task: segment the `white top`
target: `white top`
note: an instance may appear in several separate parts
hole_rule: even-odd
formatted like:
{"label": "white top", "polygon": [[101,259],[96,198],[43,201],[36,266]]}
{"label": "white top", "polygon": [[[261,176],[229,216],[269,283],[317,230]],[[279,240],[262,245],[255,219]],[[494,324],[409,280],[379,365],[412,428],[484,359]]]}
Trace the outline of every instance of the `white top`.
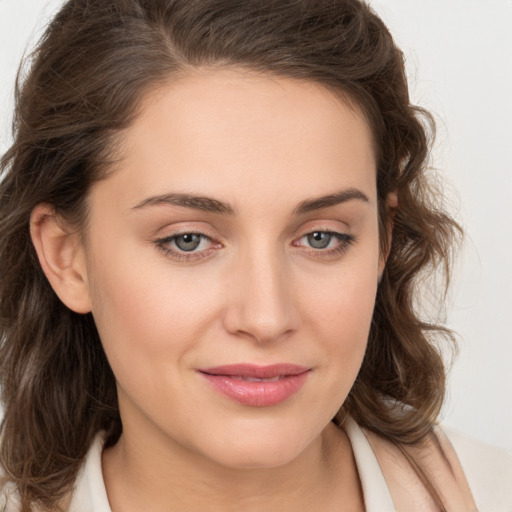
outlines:
{"label": "white top", "polygon": [[[505,451],[468,438],[445,427],[443,431],[451,443],[461,464],[477,509],[463,501],[452,506],[448,505],[448,512],[512,512],[512,456]],[[386,468],[385,455],[390,449],[385,443],[380,444],[377,437],[362,430],[353,419],[348,418],[344,426],[351,443],[363,492],[366,512],[417,512],[433,509],[415,500],[399,510],[392,497],[393,485],[388,485],[382,469]],[[90,448],[83,465],[77,477],[71,502],[68,512],[112,512],[109,504],[102,473],[101,460],[104,440],[102,434],[98,434]],[[399,484],[409,485],[407,475],[398,472]],[[0,508],[6,512],[13,512],[17,510],[13,501],[9,500],[7,508]],[[394,476],[387,471],[386,475],[391,482]]]}
{"label": "white top", "polygon": [[443,429],[448,436],[460,460],[477,506],[479,512],[512,512],[512,455],[504,450],[479,442],[444,426]]}
{"label": "white top", "polygon": [[[445,427],[444,431],[448,436],[461,462],[479,512],[512,512],[512,456],[501,450],[470,439]],[[397,510],[377,458],[364,432],[350,417],[344,426],[352,446],[363,491],[366,512],[393,512]],[[101,471],[101,455],[103,447],[103,438],[99,434],[90,449],[85,462],[76,480],[75,489],[69,512],[111,512]]]}

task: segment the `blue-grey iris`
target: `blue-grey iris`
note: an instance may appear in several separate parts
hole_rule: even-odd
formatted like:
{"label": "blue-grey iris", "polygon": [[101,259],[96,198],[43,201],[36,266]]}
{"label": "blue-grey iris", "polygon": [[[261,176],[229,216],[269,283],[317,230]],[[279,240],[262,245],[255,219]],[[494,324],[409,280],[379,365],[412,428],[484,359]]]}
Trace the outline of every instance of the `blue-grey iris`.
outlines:
{"label": "blue-grey iris", "polygon": [[181,250],[189,252],[195,250],[199,245],[201,241],[201,236],[196,234],[185,234],[176,237],[174,241],[176,246]]}
{"label": "blue-grey iris", "polygon": [[308,242],[310,246],[317,249],[321,249],[325,248],[330,244],[332,237],[332,233],[322,232],[314,232],[307,235]]}

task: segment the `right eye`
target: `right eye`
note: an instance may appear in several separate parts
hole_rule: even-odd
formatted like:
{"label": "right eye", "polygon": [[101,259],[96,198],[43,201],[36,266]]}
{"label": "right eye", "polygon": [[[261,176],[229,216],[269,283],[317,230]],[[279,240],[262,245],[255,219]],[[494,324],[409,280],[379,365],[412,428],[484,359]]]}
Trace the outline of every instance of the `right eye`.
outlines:
{"label": "right eye", "polygon": [[200,245],[202,241],[202,235],[197,234],[193,233],[188,233],[174,237],[173,242],[178,249],[186,252],[190,252],[196,250]]}
{"label": "right eye", "polygon": [[186,260],[190,261],[199,259],[208,255],[211,249],[216,248],[214,242],[207,236],[201,233],[188,232],[190,233],[182,233],[156,240],[155,243],[167,256],[179,260]]}

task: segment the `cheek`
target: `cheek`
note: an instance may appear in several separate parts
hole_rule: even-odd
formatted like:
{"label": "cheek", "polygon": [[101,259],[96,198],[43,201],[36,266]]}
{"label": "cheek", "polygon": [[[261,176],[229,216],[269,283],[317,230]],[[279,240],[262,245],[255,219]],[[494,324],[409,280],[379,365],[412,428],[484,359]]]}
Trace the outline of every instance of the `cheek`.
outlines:
{"label": "cheek", "polygon": [[369,247],[355,247],[353,251],[347,254],[345,259],[333,267],[328,267],[312,276],[310,272],[305,272],[301,279],[302,287],[300,294],[302,298],[302,311],[310,313],[312,318],[322,319],[317,322],[321,328],[331,332],[336,332],[343,338],[351,338],[350,334],[367,333],[373,312],[377,288],[379,260],[377,244],[365,244]]}
{"label": "cheek", "polygon": [[317,286],[313,289],[309,288],[309,293],[307,294],[308,310],[318,318],[322,318],[325,325],[343,325],[345,330],[352,328],[357,329],[365,326],[371,318],[375,300],[377,275],[371,277],[367,274],[359,275],[349,271],[341,271],[339,276],[333,275],[323,287]]}
{"label": "cheek", "polygon": [[178,364],[191,351],[201,338],[201,334],[218,314],[220,300],[218,290],[205,285],[205,276],[198,272],[186,274],[174,272],[164,258],[146,257],[127,244],[119,244],[108,249],[104,246],[102,252],[96,252],[92,283],[93,315],[106,353],[117,379],[121,382],[127,378],[134,379],[146,369],[150,372],[160,367]]}
{"label": "cheek", "polygon": [[328,347],[327,351],[332,358],[332,366],[338,370],[342,369],[344,377],[354,381],[366,349],[367,341],[373,313],[375,296],[373,283],[368,283],[366,287],[359,283],[352,285],[345,280],[342,288],[334,291],[330,297],[326,297],[323,308],[317,310],[316,314],[322,318],[322,322],[318,322],[318,330],[327,341]]}
{"label": "cheek", "polygon": [[308,405],[311,418],[317,418],[319,428],[335,416],[345,401],[355,381],[365,354],[374,306],[377,278],[376,265],[356,266],[348,265],[339,267],[324,279],[307,279],[308,287],[303,289],[301,310],[302,326],[301,340],[308,346],[307,350],[318,363],[318,370],[314,375],[313,395],[309,397]]}
{"label": "cheek", "polygon": [[304,285],[300,294],[303,298],[301,307],[303,324],[309,330],[308,335],[315,338],[322,347],[324,356],[330,360],[326,366],[329,370],[334,394],[344,399],[357,375],[365,352],[374,309],[378,277],[378,250],[359,252],[353,258],[347,258],[342,264],[321,276],[317,275],[317,279],[304,278]]}

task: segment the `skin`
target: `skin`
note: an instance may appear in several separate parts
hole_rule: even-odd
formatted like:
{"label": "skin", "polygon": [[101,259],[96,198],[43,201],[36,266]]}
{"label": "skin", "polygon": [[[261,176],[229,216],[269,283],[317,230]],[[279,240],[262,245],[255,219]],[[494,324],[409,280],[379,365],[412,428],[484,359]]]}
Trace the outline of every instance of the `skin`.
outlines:
{"label": "skin", "polygon": [[[48,205],[40,205],[32,215],[32,236],[46,274],[60,298],[76,312],[92,312],[117,381],[123,434],[118,443],[103,453],[103,473],[112,510],[238,510],[364,510],[362,495],[349,440],[331,421],[343,403],[357,375],[365,351],[378,282],[385,263],[379,252],[375,159],[369,127],[358,110],[317,84],[253,74],[246,71],[209,69],[192,74],[148,94],[133,125],[121,134],[123,157],[114,172],[91,188],[88,200],[90,214],[85,245],[61,226]],[[311,368],[304,386],[285,402],[265,408],[236,403],[210,386],[197,369],[235,363],[271,364],[292,363]],[[214,212],[148,199],[168,194],[206,196],[229,205],[232,213]],[[358,196],[329,206],[298,212],[306,201],[348,191]],[[172,237],[186,233],[204,234],[197,249],[184,254]],[[307,235],[314,232],[335,233],[326,248],[313,247]]]}

